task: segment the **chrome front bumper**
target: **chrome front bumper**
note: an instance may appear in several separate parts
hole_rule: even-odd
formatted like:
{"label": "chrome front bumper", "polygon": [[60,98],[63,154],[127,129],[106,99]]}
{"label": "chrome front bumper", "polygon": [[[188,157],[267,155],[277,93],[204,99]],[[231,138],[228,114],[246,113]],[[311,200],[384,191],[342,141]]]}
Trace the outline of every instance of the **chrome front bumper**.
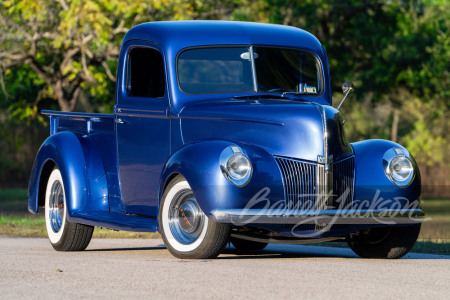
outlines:
{"label": "chrome front bumper", "polygon": [[407,224],[414,224],[423,222],[425,218],[424,212],[420,209],[384,210],[311,210],[306,211],[271,209],[217,209],[212,211],[209,217],[216,222],[237,225],[241,226],[253,224],[362,224],[382,224],[386,225]]}

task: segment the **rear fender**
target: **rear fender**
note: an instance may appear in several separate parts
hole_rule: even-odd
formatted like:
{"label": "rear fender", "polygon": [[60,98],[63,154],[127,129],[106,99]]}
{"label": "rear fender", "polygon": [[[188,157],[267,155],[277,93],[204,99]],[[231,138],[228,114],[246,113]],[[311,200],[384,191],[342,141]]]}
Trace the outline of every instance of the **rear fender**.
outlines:
{"label": "rear fender", "polygon": [[107,182],[101,156],[96,145],[89,136],[80,136],[68,131],[64,131],[55,134],[49,137],[41,146],[35,159],[30,177],[28,199],[28,208],[31,213],[38,213],[38,205],[43,205],[45,201],[45,191],[48,177],[53,166],[57,166],[61,173],[64,184],[68,216],[69,222],[74,212],[103,211],[109,211]]}

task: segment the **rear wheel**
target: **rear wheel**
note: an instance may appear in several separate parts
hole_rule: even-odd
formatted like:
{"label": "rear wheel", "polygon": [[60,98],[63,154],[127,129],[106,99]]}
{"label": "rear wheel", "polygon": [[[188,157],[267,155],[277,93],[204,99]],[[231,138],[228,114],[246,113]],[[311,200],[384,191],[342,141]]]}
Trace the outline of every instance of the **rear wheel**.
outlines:
{"label": "rear wheel", "polygon": [[385,227],[373,228],[357,234],[352,234],[347,239],[348,244],[353,251],[358,255],[364,258],[382,258],[395,259],[400,258],[407,254],[414,245],[419,235],[421,224],[415,224],[410,226],[398,227]]}
{"label": "rear wheel", "polygon": [[179,175],[172,180],[166,188],[161,202],[159,216],[159,228],[165,244],[170,252],[175,256],[179,258],[192,259],[200,259],[213,258],[220,254],[228,240],[230,231],[229,226],[217,223],[207,217],[200,208],[193,193],[188,183],[183,177]]}
{"label": "rear wheel", "polygon": [[60,170],[56,168],[51,173],[47,185],[45,199],[45,215],[46,227],[49,239],[54,249],[60,251],[80,251],[86,249],[91,239],[94,227],[76,223],[69,222],[67,219],[67,210],[64,186]]}
{"label": "rear wheel", "polygon": [[256,251],[264,249],[268,244],[269,243],[264,243],[251,241],[242,239],[232,238],[231,237],[231,242],[236,249],[246,251]]}

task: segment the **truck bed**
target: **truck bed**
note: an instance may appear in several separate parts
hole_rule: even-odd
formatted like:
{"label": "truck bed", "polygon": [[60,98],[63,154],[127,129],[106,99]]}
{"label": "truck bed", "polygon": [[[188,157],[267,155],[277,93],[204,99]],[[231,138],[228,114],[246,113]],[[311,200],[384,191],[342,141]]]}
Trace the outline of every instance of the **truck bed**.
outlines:
{"label": "truck bed", "polygon": [[45,115],[49,116],[50,120],[50,135],[63,131],[71,131],[79,133],[89,134],[94,131],[114,131],[114,115],[112,114],[78,113],[80,112],[65,112],[44,110],[40,112]]}
{"label": "truck bed", "polygon": [[110,203],[120,202],[120,195],[117,170],[117,165],[116,148],[114,126],[114,114],[99,114],[72,112],[65,112],[42,110],[42,114],[49,116],[50,120],[50,136],[65,131],[69,131],[74,133],[78,136],[80,140],[89,139],[95,143],[100,154],[106,176],[107,176],[109,196]]}

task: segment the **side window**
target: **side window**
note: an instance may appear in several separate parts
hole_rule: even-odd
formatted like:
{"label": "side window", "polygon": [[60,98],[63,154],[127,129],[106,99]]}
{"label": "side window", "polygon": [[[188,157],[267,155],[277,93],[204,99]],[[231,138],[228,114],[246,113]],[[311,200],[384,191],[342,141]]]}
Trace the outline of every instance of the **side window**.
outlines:
{"label": "side window", "polygon": [[141,97],[162,98],[165,93],[165,76],[163,58],[160,52],[151,48],[141,48],[137,47],[131,49],[128,56],[127,75],[127,92],[129,96]]}

